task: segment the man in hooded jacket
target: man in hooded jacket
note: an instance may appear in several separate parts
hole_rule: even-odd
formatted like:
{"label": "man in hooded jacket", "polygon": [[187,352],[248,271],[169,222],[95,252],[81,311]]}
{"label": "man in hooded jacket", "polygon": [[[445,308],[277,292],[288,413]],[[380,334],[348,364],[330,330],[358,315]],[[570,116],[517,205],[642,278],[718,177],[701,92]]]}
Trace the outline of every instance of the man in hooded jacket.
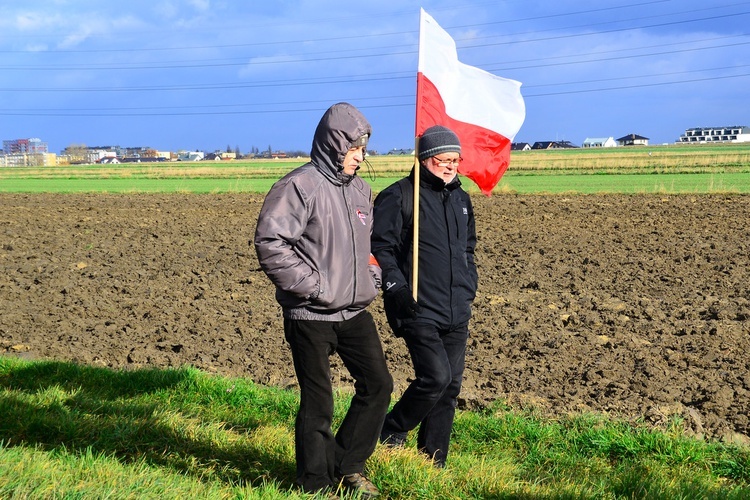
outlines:
{"label": "man in hooded jacket", "polygon": [[[365,462],[374,450],[389,402],[393,385],[373,318],[366,308],[377,295],[380,284],[380,269],[370,257],[370,238],[372,227],[372,195],[370,186],[357,175],[372,128],[358,109],[347,103],[337,103],[325,112],[315,131],[310,162],[297,168],[275,183],[266,197],[257,222],[254,244],[261,267],[276,287],[276,298],[283,311],[285,338],[290,346],[301,397],[295,428],[297,482],[305,492],[335,490],[338,486],[359,492],[362,498],[378,497],[379,491],[363,474]],[[355,393],[347,413],[335,437],[332,431],[333,399],[329,356],[338,353],[354,380]]]}

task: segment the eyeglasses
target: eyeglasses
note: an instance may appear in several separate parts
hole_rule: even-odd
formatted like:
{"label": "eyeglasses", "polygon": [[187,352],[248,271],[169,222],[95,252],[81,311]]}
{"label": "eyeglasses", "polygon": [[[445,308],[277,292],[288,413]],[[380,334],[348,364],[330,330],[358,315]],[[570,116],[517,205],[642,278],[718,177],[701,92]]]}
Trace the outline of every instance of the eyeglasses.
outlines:
{"label": "eyeglasses", "polygon": [[436,157],[432,157],[432,159],[436,162],[438,166],[445,168],[452,164],[459,167],[460,163],[464,160],[460,157],[453,159],[443,159]]}

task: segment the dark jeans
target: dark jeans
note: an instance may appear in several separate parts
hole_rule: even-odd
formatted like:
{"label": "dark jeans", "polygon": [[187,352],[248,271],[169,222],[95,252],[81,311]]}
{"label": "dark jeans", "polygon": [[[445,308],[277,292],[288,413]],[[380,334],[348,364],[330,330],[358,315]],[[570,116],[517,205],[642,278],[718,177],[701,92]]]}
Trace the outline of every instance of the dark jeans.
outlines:
{"label": "dark jeans", "polygon": [[[297,468],[297,482],[305,491],[313,492],[335,485],[335,476],[363,471],[365,462],[374,451],[393,388],[393,382],[387,367],[381,343],[371,313],[364,311],[350,320],[333,322],[292,320],[284,319],[285,335],[291,349],[295,370],[300,386],[301,399],[295,427],[295,441]],[[336,351],[354,380],[355,392],[348,411],[335,437],[332,432],[333,400],[329,357]]]}
{"label": "dark jeans", "polygon": [[432,458],[437,466],[443,466],[447,457],[450,437],[457,403],[457,397],[460,391],[465,364],[465,356],[468,333],[467,325],[448,330],[440,329],[430,324],[405,324],[399,332],[403,337],[411,355],[416,377],[386,417],[381,434],[381,441],[400,445],[406,438],[408,432],[419,425],[418,440],[418,448]]}

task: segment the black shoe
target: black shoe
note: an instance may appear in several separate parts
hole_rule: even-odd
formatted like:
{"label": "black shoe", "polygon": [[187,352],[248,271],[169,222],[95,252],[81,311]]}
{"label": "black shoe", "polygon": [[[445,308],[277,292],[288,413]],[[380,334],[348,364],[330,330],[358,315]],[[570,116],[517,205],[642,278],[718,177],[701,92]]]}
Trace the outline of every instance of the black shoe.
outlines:
{"label": "black shoe", "polygon": [[390,433],[384,430],[381,434],[379,440],[381,443],[389,447],[403,447],[406,441],[407,435],[406,433]]}
{"label": "black shoe", "polygon": [[362,499],[372,499],[380,496],[380,493],[378,489],[370,480],[360,473],[344,474],[339,481],[339,488],[354,493],[358,493]]}

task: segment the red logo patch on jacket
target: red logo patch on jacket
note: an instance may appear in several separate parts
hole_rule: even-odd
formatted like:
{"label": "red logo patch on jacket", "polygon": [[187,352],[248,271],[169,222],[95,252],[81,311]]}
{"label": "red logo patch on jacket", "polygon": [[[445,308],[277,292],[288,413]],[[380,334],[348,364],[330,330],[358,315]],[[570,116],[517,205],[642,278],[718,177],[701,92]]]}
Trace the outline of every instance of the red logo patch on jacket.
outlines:
{"label": "red logo patch on jacket", "polygon": [[368,224],[366,222],[367,215],[362,212],[358,209],[356,212],[358,218],[359,218],[363,225],[364,225]]}

